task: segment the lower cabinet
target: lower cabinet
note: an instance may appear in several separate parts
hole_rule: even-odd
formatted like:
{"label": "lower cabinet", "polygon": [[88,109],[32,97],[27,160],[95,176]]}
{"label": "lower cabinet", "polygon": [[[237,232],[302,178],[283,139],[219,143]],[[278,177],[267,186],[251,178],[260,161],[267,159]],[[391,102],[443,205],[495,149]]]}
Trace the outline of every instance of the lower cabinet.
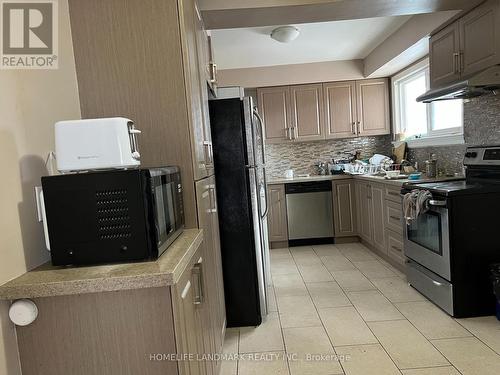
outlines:
{"label": "lower cabinet", "polygon": [[357,235],[357,219],[355,188],[355,182],[351,179],[347,180],[332,181],[333,206],[334,220],[334,237],[348,237]]}
{"label": "lower cabinet", "polygon": [[286,207],[285,184],[268,185],[268,203],[269,207],[268,218],[269,242],[277,242],[288,241],[288,237],[287,214]]}
{"label": "lower cabinet", "polygon": [[358,233],[361,238],[369,243],[372,243],[373,233],[372,214],[373,210],[371,202],[371,188],[369,184],[364,181],[356,181],[356,198]]}
{"label": "lower cabinet", "polygon": [[[205,287],[205,292],[204,297],[206,302],[207,310],[204,314],[205,321],[204,328],[204,353],[220,353],[222,349],[226,323],[225,304],[219,232],[218,210],[217,206],[215,178],[216,177],[212,176],[196,182],[196,189],[199,227],[204,230],[205,242],[205,246],[201,254],[202,260],[202,280]],[[206,374],[218,374],[221,363],[215,362],[207,362]]]}

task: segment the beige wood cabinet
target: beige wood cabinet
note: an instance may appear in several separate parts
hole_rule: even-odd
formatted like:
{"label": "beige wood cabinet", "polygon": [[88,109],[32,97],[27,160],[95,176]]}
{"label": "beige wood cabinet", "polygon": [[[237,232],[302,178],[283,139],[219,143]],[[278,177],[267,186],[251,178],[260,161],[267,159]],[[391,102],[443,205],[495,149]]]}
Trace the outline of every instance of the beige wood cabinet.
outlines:
{"label": "beige wood cabinet", "polygon": [[292,139],[298,141],[309,141],[325,139],[324,128],[323,92],[322,84],[311,84],[309,85],[299,85],[290,87],[291,135]]}
{"label": "beige wood cabinet", "polygon": [[389,91],[388,80],[383,78],[357,81],[335,82],[320,84],[301,85],[265,88],[257,89],[259,110],[263,117],[266,130],[266,143],[280,143],[298,141],[311,141],[335,138],[344,138],[390,134]]}
{"label": "beige wood cabinet", "polygon": [[288,241],[287,214],[286,208],[285,187],[283,183],[279,185],[268,185],[268,201],[269,207],[268,218],[269,240],[271,242],[277,242]]}
{"label": "beige wood cabinet", "polygon": [[451,82],[457,81],[460,77],[459,62],[459,48],[460,44],[459,39],[459,27],[458,22],[455,22],[431,37],[429,47],[430,77],[430,84],[431,88],[439,87]]}
{"label": "beige wood cabinet", "polygon": [[389,90],[387,78],[373,79],[356,81],[357,109],[357,134],[360,136],[369,136],[390,134]]}
{"label": "beige wood cabinet", "polygon": [[364,240],[372,244],[373,232],[373,225],[372,221],[373,209],[371,202],[371,187],[367,182],[363,181],[357,181],[356,184],[357,204],[358,224],[358,228],[359,236]]}
{"label": "beige wood cabinet", "polygon": [[333,206],[334,220],[334,237],[342,237],[355,236],[357,233],[356,203],[355,188],[355,182],[352,180],[343,180],[335,181],[332,182]]}
{"label": "beige wood cabinet", "polygon": [[[207,312],[201,314],[208,320],[204,322],[203,327],[205,349],[206,353],[221,353],[222,348],[226,322],[223,279],[222,274],[222,265],[219,234],[219,227],[215,183],[215,179],[212,175],[212,177],[196,182],[196,189],[198,204],[198,212],[200,228],[204,230],[205,242],[204,250],[202,255],[203,259],[203,265],[205,272],[203,272],[203,280],[205,287],[205,295]],[[207,373],[212,373],[217,374],[220,367],[220,363],[214,362],[208,362]]]}
{"label": "beige wood cabinet", "polygon": [[258,103],[259,112],[265,125],[265,137],[266,143],[280,143],[287,142],[292,140],[290,102],[290,90],[288,86],[283,87],[275,87],[261,88],[257,89]]}
{"label": "beige wood cabinet", "polygon": [[347,81],[345,82],[333,82],[323,84],[324,105],[325,119],[325,136],[327,139],[332,138],[348,138],[357,136],[356,120],[357,116],[356,110],[356,94],[355,96],[356,85],[355,81]]}
{"label": "beige wood cabinet", "polygon": [[486,68],[500,63],[500,0],[488,0],[443,29],[431,36],[429,44],[430,68],[430,88],[435,88],[464,79]]}
{"label": "beige wood cabinet", "polygon": [[184,187],[184,201],[187,228],[198,227],[194,182],[213,174],[209,120],[207,107],[208,93],[204,71],[206,63],[201,63],[204,52],[201,37],[203,29],[196,11],[194,0],[159,1],[155,0],[107,1],[91,0],[85,1],[69,0],[69,9],[82,118],[104,117],[120,115],[131,118],[142,132],[139,140],[142,166],[180,165]]}
{"label": "beige wood cabinet", "polygon": [[382,252],[386,252],[385,227],[385,222],[384,218],[385,212],[385,186],[381,184],[370,184],[371,191],[370,196],[370,201],[372,208],[372,230],[373,234],[372,239],[373,245]]}

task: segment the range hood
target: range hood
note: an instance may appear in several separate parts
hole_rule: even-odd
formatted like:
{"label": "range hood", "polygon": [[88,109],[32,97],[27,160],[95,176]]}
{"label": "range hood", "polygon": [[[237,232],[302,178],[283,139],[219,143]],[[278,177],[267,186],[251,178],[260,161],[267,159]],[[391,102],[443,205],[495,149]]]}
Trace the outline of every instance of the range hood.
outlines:
{"label": "range hood", "polygon": [[495,65],[473,76],[468,79],[451,85],[436,89],[431,90],[415,99],[419,102],[429,103],[434,101],[460,99],[464,99],[471,98],[495,92],[500,89],[500,65]]}

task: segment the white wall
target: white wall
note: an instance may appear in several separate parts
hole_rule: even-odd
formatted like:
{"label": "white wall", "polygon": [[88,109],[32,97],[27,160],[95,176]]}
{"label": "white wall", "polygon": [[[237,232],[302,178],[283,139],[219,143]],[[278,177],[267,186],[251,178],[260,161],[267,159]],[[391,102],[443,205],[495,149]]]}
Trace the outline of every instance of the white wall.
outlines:
{"label": "white wall", "polygon": [[[56,120],[80,118],[80,111],[69,19],[67,0],[59,0],[59,69],[51,71],[21,70],[12,71],[0,70],[0,169],[2,176],[0,180],[0,285],[49,260],[48,254],[44,248],[43,236],[41,226],[36,220],[33,186],[40,184],[40,177],[46,173],[44,162],[47,153],[54,149],[53,125]],[[18,362],[14,328],[7,316],[8,303],[0,302],[0,375],[16,375],[20,373]]]}

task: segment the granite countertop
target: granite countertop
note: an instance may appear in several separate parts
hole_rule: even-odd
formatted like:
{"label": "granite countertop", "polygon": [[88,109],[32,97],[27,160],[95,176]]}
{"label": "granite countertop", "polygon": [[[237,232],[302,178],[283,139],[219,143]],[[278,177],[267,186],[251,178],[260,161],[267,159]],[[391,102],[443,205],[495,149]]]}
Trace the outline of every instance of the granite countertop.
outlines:
{"label": "granite countertop", "polygon": [[314,181],[331,180],[336,180],[355,179],[381,183],[398,187],[400,187],[407,182],[415,183],[434,182],[456,180],[462,179],[465,177],[439,177],[430,179],[428,178],[422,178],[418,180],[398,179],[387,179],[381,176],[365,175],[356,175],[343,174],[339,175],[329,175],[325,176],[315,175],[307,177],[296,177],[291,179],[281,178],[270,178],[268,181],[268,185]]}
{"label": "granite countertop", "polygon": [[157,261],[84,267],[55,267],[48,263],[26,273],[19,277],[0,286],[0,299],[8,300],[26,298],[47,297],[113,291],[171,286],[176,283],[203,239],[203,230],[189,229],[183,232]]}

